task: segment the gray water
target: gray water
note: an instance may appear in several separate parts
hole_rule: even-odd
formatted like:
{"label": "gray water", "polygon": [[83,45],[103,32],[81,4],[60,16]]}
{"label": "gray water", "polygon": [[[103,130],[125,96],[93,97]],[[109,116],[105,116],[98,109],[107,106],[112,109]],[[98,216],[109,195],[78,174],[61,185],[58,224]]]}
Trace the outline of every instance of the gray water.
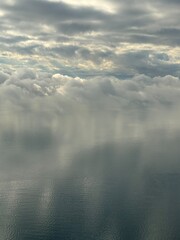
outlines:
{"label": "gray water", "polygon": [[57,239],[68,240],[152,240],[180,239],[180,129],[177,118],[166,119],[162,116],[155,118],[141,115],[133,118],[119,114],[96,115],[56,117],[19,115],[13,116],[3,113],[1,117],[0,128],[0,240],[47,240],[53,240]]}

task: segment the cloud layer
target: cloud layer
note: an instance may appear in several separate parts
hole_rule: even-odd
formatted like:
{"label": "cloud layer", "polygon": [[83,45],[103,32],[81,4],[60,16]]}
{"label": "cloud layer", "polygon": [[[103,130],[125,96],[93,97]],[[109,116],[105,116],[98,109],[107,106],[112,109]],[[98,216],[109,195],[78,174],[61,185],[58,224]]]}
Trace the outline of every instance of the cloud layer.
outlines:
{"label": "cloud layer", "polygon": [[8,68],[15,69],[25,67],[34,67],[37,71],[42,70],[53,73],[58,73],[82,77],[82,76],[97,75],[104,73],[110,74],[115,76],[120,75],[127,77],[137,74],[144,74],[153,77],[170,75],[179,76],[179,55],[180,51],[179,44],[179,37],[180,33],[179,24],[179,2],[162,0],[154,1],[146,1],[127,0],[117,1],[101,0],[100,4],[93,1],[88,4],[86,0],[82,0],[77,3],[71,0],[64,1],[36,0],[18,0],[8,1],[2,0],[0,4],[0,25],[1,29],[0,42],[1,55],[0,60],[2,70]]}
{"label": "cloud layer", "polygon": [[174,0],[170,2],[165,0],[151,1],[142,1],[130,0],[115,1],[103,0],[99,3],[82,0],[77,3],[71,0],[62,1],[56,0],[11,0],[7,1],[2,0],[0,4],[0,25],[1,29],[0,44],[0,106],[3,111],[15,111],[16,109],[37,112],[46,109],[59,112],[74,112],[78,109],[111,109],[111,110],[156,108],[160,107],[171,108],[178,107],[180,96],[180,87],[179,80],[180,76],[179,19],[179,2]]}
{"label": "cloud layer", "polygon": [[8,73],[1,72],[0,77],[0,102],[1,109],[5,109],[11,106],[13,110],[16,107],[22,109],[36,108],[51,109],[53,105],[55,109],[59,109],[60,112],[69,108],[74,111],[79,107],[96,109],[113,110],[118,111],[126,108],[126,110],[136,108],[142,109],[163,107],[167,108],[172,107],[172,108],[177,107],[180,102],[180,78],[169,75],[162,77],[151,77],[144,75],[139,75],[126,79],[121,79],[111,76],[104,76],[84,78],[74,77],[59,74],[37,73],[32,70],[24,70]]}

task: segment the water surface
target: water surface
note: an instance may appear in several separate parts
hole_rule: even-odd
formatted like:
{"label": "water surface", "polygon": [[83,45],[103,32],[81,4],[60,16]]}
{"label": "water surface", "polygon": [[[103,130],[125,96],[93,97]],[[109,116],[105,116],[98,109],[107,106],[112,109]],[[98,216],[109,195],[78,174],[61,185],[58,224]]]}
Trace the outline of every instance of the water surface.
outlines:
{"label": "water surface", "polygon": [[36,240],[44,239],[83,240],[131,240],[150,239],[159,240],[180,239],[180,163],[179,159],[180,153],[179,143],[180,139],[180,129],[176,119],[152,118],[148,116],[134,116],[134,118],[117,113],[101,115],[75,116],[48,117],[23,115],[13,117],[6,114],[2,115],[0,126],[0,230],[1,240],[23,240],[27,239]]}

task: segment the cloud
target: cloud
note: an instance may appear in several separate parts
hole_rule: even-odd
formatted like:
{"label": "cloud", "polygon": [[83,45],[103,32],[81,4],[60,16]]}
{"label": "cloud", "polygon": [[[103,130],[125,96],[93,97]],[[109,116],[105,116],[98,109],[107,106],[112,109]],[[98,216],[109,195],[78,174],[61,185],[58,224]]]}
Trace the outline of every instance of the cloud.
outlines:
{"label": "cloud", "polygon": [[0,15],[0,24],[1,30],[0,42],[1,54],[0,61],[1,65],[0,84],[0,97],[6,104],[1,103],[1,107],[6,106],[13,108],[13,104],[20,107],[29,109],[41,106],[44,102],[62,110],[63,103],[72,109],[73,104],[87,106],[97,109],[100,105],[104,109],[108,108],[118,109],[136,106],[141,107],[162,105],[175,106],[179,101],[179,40],[178,36],[179,28],[178,1],[167,2],[162,0],[156,1],[111,1],[112,11],[107,11],[104,7],[100,8],[93,2],[90,6],[61,1],[35,0],[30,1],[24,0],[4,1],[0,3],[1,10]]}
{"label": "cloud", "polygon": [[[179,60],[179,22],[178,1],[168,1],[164,0],[152,1],[106,1],[102,0],[102,7],[98,5],[93,1],[90,5],[86,4],[82,4],[69,1],[65,2],[61,1],[35,0],[30,1],[25,0],[3,1],[0,4],[0,20],[1,34],[0,39],[1,57],[0,62],[11,66],[13,61],[14,68],[21,68],[23,64],[27,67],[34,67],[43,70],[65,73],[69,74],[70,70],[78,73],[79,78],[83,75],[89,76],[92,70],[106,72],[111,75],[118,75],[117,71],[125,73],[130,71],[130,75],[137,74],[144,74],[153,77],[171,75],[178,76]],[[168,55],[169,60],[165,62],[149,58],[148,54],[156,56],[156,53]],[[111,5],[113,11],[109,11],[103,7]]]}
{"label": "cloud", "polygon": [[70,112],[74,113],[80,109],[92,109],[96,110],[101,109],[102,111],[111,110],[119,111],[132,109],[167,108],[176,108],[180,102],[180,78],[168,75],[163,77],[151,77],[144,75],[138,75],[128,79],[121,79],[111,76],[104,76],[84,78],[66,76],[59,74],[54,74],[36,73],[32,70],[22,70],[9,74],[1,73],[0,96],[0,108],[7,111],[14,111],[17,109],[25,111],[33,111],[38,112],[44,109],[52,111],[58,111],[60,114]]}
{"label": "cloud", "polygon": [[68,4],[61,2],[51,2],[39,0],[33,0],[30,2],[26,0],[17,0],[13,5],[5,4],[1,4],[3,9],[7,15],[10,21],[14,20],[14,23],[18,26],[23,26],[21,21],[20,23],[19,20],[23,20],[25,24],[29,22],[34,23],[41,24],[46,23],[52,25],[57,25],[61,23],[62,22],[64,22],[69,21],[67,22],[79,20],[81,23],[84,19],[87,20],[99,20],[103,19],[108,16],[107,15],[101,11],[91,8],[85,7],[78,7],[78,8]]}

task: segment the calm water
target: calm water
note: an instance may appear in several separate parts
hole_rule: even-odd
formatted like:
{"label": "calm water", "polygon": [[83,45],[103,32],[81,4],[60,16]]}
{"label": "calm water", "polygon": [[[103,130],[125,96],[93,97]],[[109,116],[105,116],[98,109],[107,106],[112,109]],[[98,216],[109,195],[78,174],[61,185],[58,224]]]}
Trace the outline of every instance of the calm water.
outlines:
{"label": "calm water", "polygon": [[1,119],[0,128],[0,233],[2,240],[47,240],[53,240],[57,239],[68,240],[152,240],[180,239],[180,128],[176,121],[166,120],[162,117],[154,119],[142,116],[134,118],[124,117],[118,114],[110,114],[106,117],[101,114],[95,117],[89,116],[46,117],[18,116],[14,117],[4,114]]}

